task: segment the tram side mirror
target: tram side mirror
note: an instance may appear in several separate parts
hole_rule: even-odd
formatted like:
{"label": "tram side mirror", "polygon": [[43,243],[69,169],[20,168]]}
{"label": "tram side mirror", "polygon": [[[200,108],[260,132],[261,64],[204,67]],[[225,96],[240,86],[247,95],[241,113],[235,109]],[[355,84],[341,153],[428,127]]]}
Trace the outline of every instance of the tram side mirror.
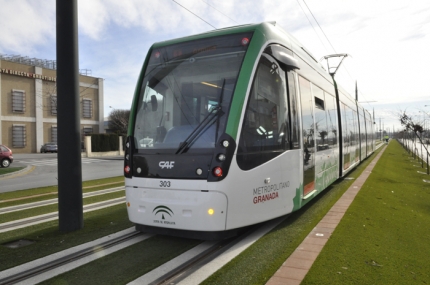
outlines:
{"label": "tram side mirror", "polygon": [[152,95],[151,98],[151,103],[152,111],[157,111],[158,107],[158,103],[157,99],[155,95]]}
{"label": "tram side mirror", "polygon": [[299,66],[297,59],[294,58],[287,49],[281,46],[273,45],[266,48],[265,52],[272,55],[276,60],[284,64],[289,70],[300,69]]}

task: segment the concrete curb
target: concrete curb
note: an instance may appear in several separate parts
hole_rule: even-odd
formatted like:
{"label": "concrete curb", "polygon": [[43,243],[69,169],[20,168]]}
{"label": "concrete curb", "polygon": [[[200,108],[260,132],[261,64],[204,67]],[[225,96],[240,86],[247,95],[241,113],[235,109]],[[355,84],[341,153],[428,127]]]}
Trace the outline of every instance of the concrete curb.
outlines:
{"label": "concrete curb", "polygon": [[5,174],[0,175],[0,180],[1,180],[13,177],[20,175],[24,175],[29,173],[33,171],[35,168],[35,166],[29,165],[25,167],[25,168],[18,171],[13,172]]}

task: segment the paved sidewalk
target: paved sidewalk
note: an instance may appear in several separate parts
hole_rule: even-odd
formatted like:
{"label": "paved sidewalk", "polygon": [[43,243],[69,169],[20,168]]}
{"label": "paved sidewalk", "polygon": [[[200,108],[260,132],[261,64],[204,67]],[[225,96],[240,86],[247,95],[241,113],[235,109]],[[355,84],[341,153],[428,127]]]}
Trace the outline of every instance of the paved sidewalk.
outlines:
{"label": "paved sidewalk", "polygon": [[301,283],[319,254],[339,223],[352,202],[369,176],[374,167],[385,150],[386,146],[383,146],[384,148],[373,160],[366,168],[363,172],[354,182],[337,202],[333,206],[325,216],[309,234],[294,252],[290,256],[265,285],[296,285]]}

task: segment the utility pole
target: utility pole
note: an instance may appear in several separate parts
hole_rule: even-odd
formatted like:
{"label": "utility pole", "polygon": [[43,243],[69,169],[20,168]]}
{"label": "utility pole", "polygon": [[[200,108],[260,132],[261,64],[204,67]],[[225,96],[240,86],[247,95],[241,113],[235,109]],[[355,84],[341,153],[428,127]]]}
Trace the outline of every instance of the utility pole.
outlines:
{"label": "utility pole", "polygon": [[59,230],[65,232],[69,232],[83,228],[83,209],[82,186],[81,151],[80,136],[79,69],[78,47],[77,0],[56,0],[56,31],[57,73],[58,147],[58,196]]}

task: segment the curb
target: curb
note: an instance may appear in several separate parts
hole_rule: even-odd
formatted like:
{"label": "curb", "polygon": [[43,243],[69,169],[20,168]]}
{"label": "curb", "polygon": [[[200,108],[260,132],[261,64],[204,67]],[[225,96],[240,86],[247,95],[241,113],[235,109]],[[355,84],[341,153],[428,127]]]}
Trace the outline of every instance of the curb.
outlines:
{"label": "curb", "polygon": [[11,176],[16,176],[20,175],[27,174],[33,171],[36,167],[31,165],[29,165],[25,167],[25,168],[18,171],[13,172],[5,174],[0,175],[0,180],[7,179],[7,178],[11,178]]}

